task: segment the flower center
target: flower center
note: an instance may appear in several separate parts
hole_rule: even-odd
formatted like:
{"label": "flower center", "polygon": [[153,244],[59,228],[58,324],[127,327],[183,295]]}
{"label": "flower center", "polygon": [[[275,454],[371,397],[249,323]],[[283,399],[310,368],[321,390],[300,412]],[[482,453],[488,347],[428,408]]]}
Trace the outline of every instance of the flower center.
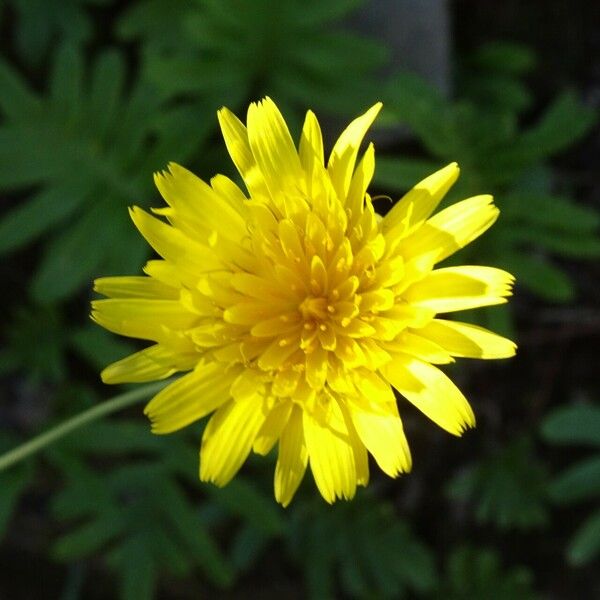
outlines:
{"label": "flower center", "polygon": [[328,315],[327,310],[327,298],[319,297],[307,296],[302,302],[299,307],[302,317],[306,320],[322,320],[326,319]]}

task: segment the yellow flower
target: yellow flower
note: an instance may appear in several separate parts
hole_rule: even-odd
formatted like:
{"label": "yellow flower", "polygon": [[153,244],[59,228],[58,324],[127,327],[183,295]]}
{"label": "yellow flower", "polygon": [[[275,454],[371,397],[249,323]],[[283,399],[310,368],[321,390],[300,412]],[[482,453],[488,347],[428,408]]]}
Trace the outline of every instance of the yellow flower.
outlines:
{"label": "yellow flower", "polygon": [[163,260],[150,260],[143,269],[147,276],[98,278],[94,289],[108,298],[93,302],[92,319],[114,333],[155,342],[151,346],[107,367],[101,375],[106,383],[140,382],[165,378],[177,372],[191,371],[158,393],[145,408],[155,433],[171,433],[213,412],[202,437],[199,478],[223,487],[237,473],[251,451],[265,455],[278,443],[274,488],[277,501],[289,505],[309,463],[317,486],[326,501],[353,497],[357,486],[369,482],[368,451],[385,474],[394,477],[411,469],[411,459],[393,388],[442,428],[457,436],[476,422],[469,403],[448,377],[433,364],[451,363],[454,357],[501,358],[514,355],[515,344],[484,329],[435,317],[439,314],[505,302],[514,277],[498,269],[483,266],[433,267],[483,233],[499,216],[490,195],[472,197],[430,216],[458,176],[458,166],[452,163],[416,185],[382,218],[376,213],[367,190],[376,165],[372,143],[356,165],[361,141],[382,106],[377,104],[350,124],[338,139],[325,166],[321,129],[313,112],[307,112],[298,150],[276,105],[268,98],[249,107],[246,126],[225,107],[217,113],[227,148],[247,188],[248,196],[229,178],[218,174],[207,184],[182,167],[171,163],[168,171],[155,175],[155,183],[169,206],[155,210],[167,223],[135,207],[130,212],[135,225]]}

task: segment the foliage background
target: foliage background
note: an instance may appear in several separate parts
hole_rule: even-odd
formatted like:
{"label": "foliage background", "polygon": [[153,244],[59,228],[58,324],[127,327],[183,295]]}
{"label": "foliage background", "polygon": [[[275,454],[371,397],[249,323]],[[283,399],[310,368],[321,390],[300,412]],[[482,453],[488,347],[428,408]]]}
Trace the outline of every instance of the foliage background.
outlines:
{"label": "foliage background", "polygon": [[352,30],[374,6],[357,0],[127,0],[4,0],[0,5],[0,271],[3,283],[0,361],[0,451],[111,395],[98,381],[97,370],[135,347],[90,325],[87,314],[93,276],[137,272],[149,254],[127,218],[128,204],[159,205],[150,174],[175,159],[206,178],[218,171],[233,175],[217,131],[215,109],[224,104],[241,114],[249,101],[270,93],[295,127],[308,106],[327,119],[330,131],[377,99],[384,99],[383,131],[376,132],[378,159],[376,191],[397,197],[424,174],[458,159],[463,173],[454,197],[492,191],[502,211],[500,222],[462,259],[507,267],[519,277],[512,309],[485,310],[479,320],[515,336],[521,348],[515,360],[493,364],[461,362],[452,372],[478,412],[478,428],[457,441],[432,427],[408,407],[404,413],[415,462],[413,473],[394,482],[379,476],[352,502],[328,507],[317,497],[308,476],[291,508],[283,511],[272,501],[272,460],[251,460],[234,482],[222,491],[196,481],[199,425],[168,438],[154,437],[136,408],[75,433],[34,459],[0,474],[0,596],[5,598],[122,599],[222,597],[491,598],[586,598],[600,595],[597,567],[600,550],[600,410],[598,403],[600,160],[600,12],[587,2],[482,2],[458,0],[449,4],[453,29],[452,92],[448,97],[417,76],[389,63],[389,42]]}

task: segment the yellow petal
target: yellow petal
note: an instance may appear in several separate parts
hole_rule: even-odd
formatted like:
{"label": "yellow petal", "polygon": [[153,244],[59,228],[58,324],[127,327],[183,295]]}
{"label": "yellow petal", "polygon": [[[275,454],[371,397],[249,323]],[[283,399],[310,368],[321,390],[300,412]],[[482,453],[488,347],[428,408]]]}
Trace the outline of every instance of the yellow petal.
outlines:
{"label": "yellow petal", "polygon": [[155,174],[155,183],[161,194],[174,211],[170,219],[179,229],[193,237],[195,233],[200,235],[202,241],[208,238],[213,231],[217,231],[221,236],[234,241],[240,240],[246,233],[246,224],[240,213],[236,210],[207,184],[188,170],[175,163],[169,163],[169,170]]}
{"label": "yellow petal", "polygon": [[200,273],[223,269],[223,263],[210,248],[191,239],[178,229],[172,227],[150,215],[138,207],[133,207],[130,211],[131,217],[139,231],[159,255],[176,265],[183,275],[195,277]]}
{"label": "yellow petal", "polygon": [[455,204],[436,214],[402,242],[402,254],[407,260],[418,255],[433,253],[435,257],[435,262],[439,262],[465,246],[482,234],[494,223],[500,211],[493,205],[493,196],[483,195],[471,198]]}
{"label": "yellow petal", "polygon": [[383,219],[382,226],[384,232],[390,231],[400,224],[405,223],[401,235],[406,234],[410,229],[426,220],[432,213],[447,192],[457,179],[459,175],[459,169],[457,163],[451,163],[423,180],[408,192],[404,197],[399,200]]}
{"label": "yellow petal", "polygon": [[311,387],[316,390],[320,390],[324,385],[327,379],[328,361],[328,351],[324,349],[321,345],[317,343],[312,351],[306,354],[306,380]]}
{"label": "yellow petal", "polygon": [[219,486],[224,486],[233,478],[246,459],[259,432],[267,416],[266,402],[257,395],[247,400],[239,401],[232,400],[220,407],[211,418],[203,434],[200,456],[200,480],[212,482]]}
{"label": "yellow petal", "polygon": [[176,330],[183,330],[192,326],[198,318],[185,309],[183,305],[177,300],[154,300],[142,298],[112,298],[93,301],[91,317],[96,322],[110,331],[126,336],[150,340],[157,340],[165,328]]}
{"label": "yellow petal", "polygon": [[268,296],[274,296],[278,298],[286,297],[286,291],[282,289],[272,278],[264,278],[253,274],[242,272],[231,274],[230,280],[231,286],[236,290],[247,296],[261,300]]}
{"label": "yellow petal", "polygon": [[144,273],[150,277],[170,287],[174,287],[181,288],[182,284],[187,278],[186,274],[182,273],[176,266],[164,260],[150,260],[144,265],[143,269]]}
{"label": "yellow petal", "polygon": [[129,356],[111,364],[102,371],[101,376],[103,382],[109,384],[143,382],[164,379],[178,371],[192,368],[198,360],[198,355],[191,355],[187,357],[157,344]]}
{"label": "yellow petal", "polygon": [[347,405],[355,428],[362,442],[373,456],[381,469],[392,478],[401,473],[410,471],[412,462],[410,452],[401,421],[395,402],[386,404],[377,409],[366,398],[348,399]]}
{"label": "yellow petal", "polygon": [[363,139],[382,107],[382,103],[378,102],[365,113],[350,123],[335,143],[328,162],[328,171],[334,188],[340,200],[344,201],[348,194],[358,152]]}
{"label": "yellow petal", "polygon": [[404,294],[404,299],[414,306],[432,309],[439,313],[449,312],[505,303],[506,297],[512,294],[511,288],[514,280],[513,276],[505,271],[491,267],[475,266],[461,266],[439,269],[431,272],[421,280],[409,287]]}
{"label": "yellow petal", "polygon": [[311,180],[315,171],[319,172],[318,167],[324,167],[324,154],[323,141],[320,126],[316,117],[313,112],[309,110],[306,115],[301,135],[299,150],[300,161],[303,168],[307,174],[309,181]]}
{"label": "yellow petal", "polygon": [[469,404],[461,392],[444,373],[432,365],[413,357],[398,355],[381,369],[381,373],[394,388],[408,400],[443,429],[455,435],[461,435],[465,429],[475,425],[475,417]]}
{"label": "yellow petal", "polygon": [[433,341],[441,346],[453,356],[484,359],[495,359],[511,357],[516,353],[516,344],[510,340],[477,326],[465,323],[436,319],[418,331],[418,334]]}
{"label": "yellow petal", "polygon": [[442,347],[437,343],[421,335],[421,329],[412,332],[404,331],[395,340],[384,344],[385,348],[391,352],[402,352],[434,364],[445,364],[455,362],[450,354]]}
{"label": "yellow petal", "polygon": [[177,299],[179,296],[179,289],[173,286],[167,285],[151,277],[137,276],[116,276],[99,278],[94,281],[94,291],[105,296],[112,298],[143,298],[166,299]]}
{"label": "yellow petal", "polygon": [[278,199],[282,192],[296,192],[300,183],[304,181],[298,153],[283,117],[273,101],[268,97],[261,101],[250,105],[247,118],[249,144],[256,162],[259,167],[274,202]]}
{"label": "yellow petal", "polygon": [[356,470],[356,477],[357,485],[364,486],[368,485],[369,479],[369,462],[367,449],[358,434],[353,422],[345,399],[339,400],[339,406],[342,412],[349,436],[349,440],[353,451]]}
{"label": "yellow petal", "polygon": [[240,214],[243,218],[247,218],[247,199],[245,195],[234,181],[222,174],[218,174],[210,179],[211,188],[221,197],[223,201],[229,204],[231,208]]}
{"label": "yellow petal", "polygon": [[290,503],[304,475],[308,461],[308,452],[305,444],[304,437],[302,410],[298,405],[294,404],[288,421],[280,437],[277,463],[275,471],[274,483],[275,499],[285,507]]}
{"label": "yellow petal", "polygon": [[258,433],[253,445],[253,451],[258,454],[263,455],[267,455],[278,441],[284,429],[288,422],[292,409],[292,402],[288,401],[283,401],[272,408]]}
{"label": "yellow petal", "polygon": [[367,148],[363,156],[352,177],[346,201],[346,206],[350,211],[352,221],[354,224],[362,212],[366,192],[374,174],[375,168],[375,159],[374,146],[371,142]]}
{"label": "yellow petal", "polygon": [[246,128],[240,120],[228,109],[224,107],[218,111],[218,119],[227,149],[235,165],[243,179],[252,197],[267,196],[268,192],[261,172],[252,153],[248,139],[248,134]]}
{"label": "yellow petal", "polygon": [[340,408],[336,400],[332,399],[323,406],[319,405],[314,413],[305,411],[303,415],[304,433],[310,460],[311,469],[317,486],[324,499],[329,503],[333,503],[336,498],[351,499],[355,493],[357,482],[356,466],[354,454],[348,431]]}
{"label": "yellow petal", "polygon": [[153,432],[163,434],[178,430],[210,413],[220,406],[230,398],[229,391],[233,379],[239,371],[227,371],[224,365],[220,363],[213,362],[201,364],[193,371],[162,390],[149,402],[144,411],[151,421]]}

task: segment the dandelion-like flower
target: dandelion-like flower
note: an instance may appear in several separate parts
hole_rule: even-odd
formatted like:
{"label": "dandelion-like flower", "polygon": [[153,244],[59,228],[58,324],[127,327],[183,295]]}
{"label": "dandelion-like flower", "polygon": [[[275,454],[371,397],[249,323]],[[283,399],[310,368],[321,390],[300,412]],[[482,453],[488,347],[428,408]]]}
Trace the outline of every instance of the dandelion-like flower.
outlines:
{"label": "dandelion-like flower", "polygon": [[458,177],[459,167],[452,163],[416,185],[383,218],[376,214],[367,190],[375,169],[374,148],[370,143],[357,165],[359,146],[382,105],[378,103],[348,126],[335,144],[326,164],[320,127],[314,114],[308,111],[297,149],[277,106],[268,98],[249,107],[246,126],[225,107],[217,113],[227,148],[245,184],[247,194],[226,176],[217,175],[207,184],[176,163],[154,179],[169,207],[153,210],[166,222],[135,207],[130,210],[135,225],[163,260],[150,260],[144,268],[145,276],[98,278],[94,289],[109,298],[93,301],[92,318],[114,333],[154,342],[151,346],[107,367],[101,375],[106,383],[139,382],[162,379],[178,372],[190,371],[159,392],[145,407],[155,433],[171,433],[213,412],[200,443],[200,479],[222,486],[230,481],[252,451],[265,455],[278,445],[274,484],[276,500],[289,505],[309,464],[317,486],[326,501],[353,497],[357,486],[368,484],[368,452],[387,475],[394,477],[411,469],[411,458],[393,389],[445,430],[458,436],[476,420],[463,394],[435,364],[451,363],[454,357],[501,358],[515,354],[513,342],[474,325],[437,318],[437,314],[507,302],[513,278],[508,272],[484,266],[433,267],[488,229],[499,215],[490,195],[471,197],[431,216],[441,199]]}

